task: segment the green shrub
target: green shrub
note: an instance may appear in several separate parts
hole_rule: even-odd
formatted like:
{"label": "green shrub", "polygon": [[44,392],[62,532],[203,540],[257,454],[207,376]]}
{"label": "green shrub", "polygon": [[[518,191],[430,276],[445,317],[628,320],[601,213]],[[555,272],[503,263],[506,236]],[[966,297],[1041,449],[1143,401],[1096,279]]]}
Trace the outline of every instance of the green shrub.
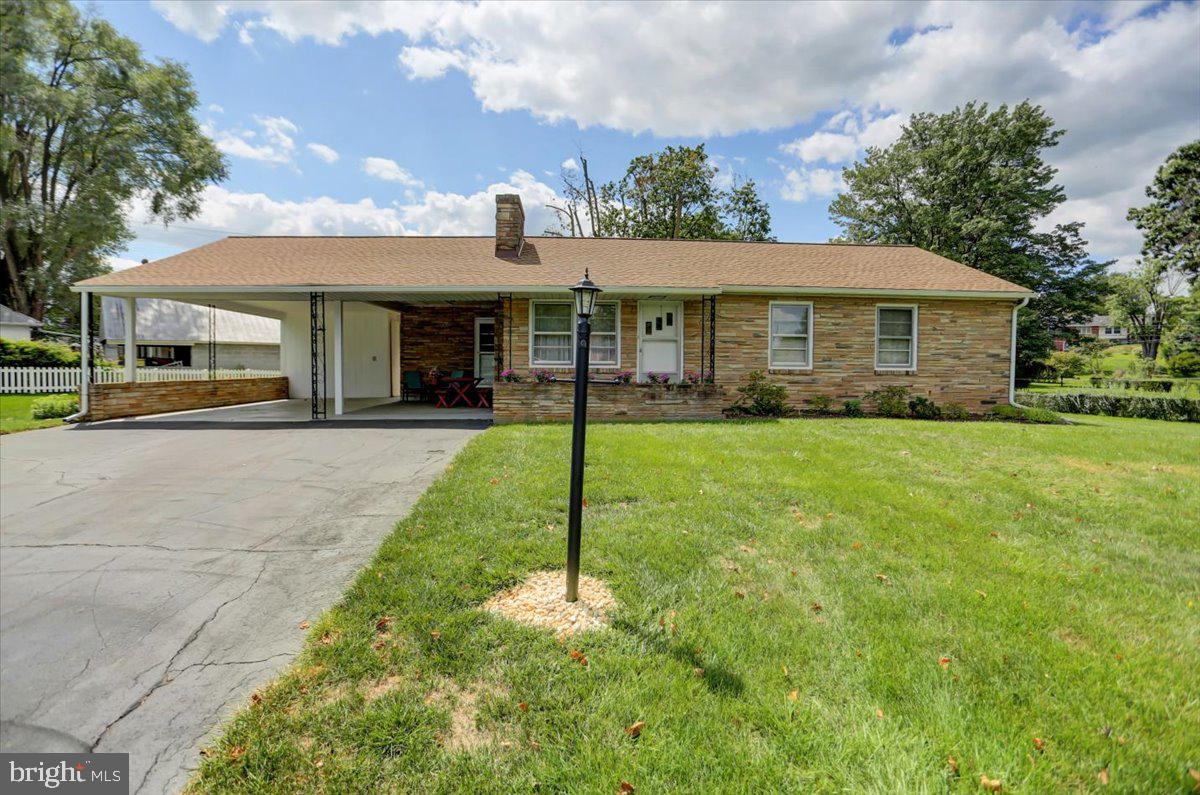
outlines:
{"label": "green shrub", "polygon": [[1045,408],[1037,407],[1021,407],[1005,404],[995,406],[984,415],[989,419],[1032,423],[1037,424],[1062,424],[1062,419],[1055,413]]}
{"label": "green shrub", "polygon": [[1089,380],[1092,386],[1098,388],[1102,387],[1106,382],[1102,377],[1098,376],[1091,376]]}
{"label": "green shrub", "polygon": [[737,416],[770,417],[785,417],[795,415],[795,409],[786,404],[787,390],[783,385],[770,381],[762,370],[756,370],[747,374],[742,385],[737,388],[740,396],[730,408],[730,414]]}
{"label": "green shrub", "polygon": [[38,398],[31,403],[31,415],[33,419],[50,419],[66,417],[79,411],[79,399],[77,394],[56,394]]}
{"label": "green shrub", "polygon": [[858,400],[846,400],[843,405],[843,414],[848,417],[859,418],[865,416],[862,406],[862,401]]}
{"label": "green shrub", "polygon": [[1174,382],[1166,379],[1111,379],[1105,382],[1107,386],[1116,388],[1133,389],[1139,389],[1144,391],[1157,392],[1170,392],[1174,386]]}
{"label": "green shrub", "polygon": [[970,412],[963,404],[955,402],[951,402],[942,407],[942,416],[944,419],[960,421],[970,419]]}
{"label": "green shrub", "polygon": [[1184,351],[1171,358],[1167,363],[1167,368],[1171,375],[1184,378],[1196,377],[1200,376],[1200,354],[1190,351]]}
{"label": "green shrub", "polygon": [[1045,362],[1048,369],[1059,378],[1069,378],[1082,374],[1088,368],[1088,359],[1080,353],[1072,351],[1054,351]]}
{"label": "green shrub", "polygon": [[1180,397],[1135,395],[1118,395],[1078,392],[1036,393],[1019,391],[1018,400],[1028,405],[1065,413],[1070,413],[1192,422],[1200,422],[1200,400]]}
{"label": "green shrub", "polygon": [[6,340],[0,339],[0,366],[13,367],[63,367],[78,366],[80,362],[80,355],[68,346],[51,342]]}
{"label": "green shrub", "polygon": [[833,399],[826,395],[817,395],[810,399],[809,403],[813,410],[822,413],[827,413],[832,410],[833,403]]}
{"label": "green shrub", "polygon": [[877,389],[867,393],[865,399],[870,403],[877,414],[888,417],[907,417],[909,413],[908,395],[910,391],[904,386],[889,386]]}
{"label": "green shrub", "polygon": [[942,414],[942,409],[935,404],[932,400],[924,397],[914,397],[908,404],[909,410],[914,418],[931,420],[941,418]]}

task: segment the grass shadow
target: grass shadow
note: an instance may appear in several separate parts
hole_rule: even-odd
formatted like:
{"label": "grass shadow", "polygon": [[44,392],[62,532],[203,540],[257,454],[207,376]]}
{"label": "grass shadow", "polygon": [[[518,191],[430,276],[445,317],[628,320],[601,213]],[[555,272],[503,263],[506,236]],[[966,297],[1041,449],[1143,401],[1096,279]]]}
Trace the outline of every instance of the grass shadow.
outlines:
{"label": "grass shadow", "polygon": [[741,676],[725,665],[715,660],[705,658],[702,653],[698,653],[695,647],[677,640],[670,639],[665,632],[648,632],[643,627],[622,619],[617,619],[613,624],[613,629],[623,632],[639,641],[653,652],[661,655],[668,656],[685,665],[694,672],[699,670],[703,673],[698,677],[713,694],[729,697],[739,697],[745,689]]}

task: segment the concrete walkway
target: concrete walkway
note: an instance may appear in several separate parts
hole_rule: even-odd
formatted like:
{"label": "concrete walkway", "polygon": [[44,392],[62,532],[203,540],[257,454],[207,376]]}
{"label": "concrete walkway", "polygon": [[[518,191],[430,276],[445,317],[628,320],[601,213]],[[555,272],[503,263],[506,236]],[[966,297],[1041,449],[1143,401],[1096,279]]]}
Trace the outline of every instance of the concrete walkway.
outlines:
{"label": "concrete walkway", "polygon": [[258,686],[287,665],[300,648],[305,633],[297,627],[332,604],[417,497],[477,430],[468,428],[277,427],[139,428],[118,422],[20,433],[0,438],[0,747],[5,751],[128,751],[133,792],[174,792],[184,787],[204,738]]}

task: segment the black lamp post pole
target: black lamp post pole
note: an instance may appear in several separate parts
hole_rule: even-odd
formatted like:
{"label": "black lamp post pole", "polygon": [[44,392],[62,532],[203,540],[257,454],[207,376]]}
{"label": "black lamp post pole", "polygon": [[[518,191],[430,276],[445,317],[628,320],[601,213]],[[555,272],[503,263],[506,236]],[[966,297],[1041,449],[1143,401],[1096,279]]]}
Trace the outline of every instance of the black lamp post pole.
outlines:
{"label": "black lamp post pole", "polygon": [[569,505],[566,592],[566,602],[577,601],[581,540],[581,522],[583,491],[584,465],[590,331],[590,322],[588,317],[580,315],[578,319],[575,362],[574,403]]}

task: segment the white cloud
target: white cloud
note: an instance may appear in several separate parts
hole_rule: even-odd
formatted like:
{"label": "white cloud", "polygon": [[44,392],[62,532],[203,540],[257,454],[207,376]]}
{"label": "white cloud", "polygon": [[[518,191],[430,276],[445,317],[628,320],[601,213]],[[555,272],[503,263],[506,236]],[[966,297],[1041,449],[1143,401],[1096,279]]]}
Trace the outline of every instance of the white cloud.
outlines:
{"label": "white cloud", "polygon": [[560,168],[564,171],[574,172],[580,170],[580,166],[573,157],[569,157],[561,163]]}
{"label": "white cloud", "polygon": [[[295,143],[293,136],[299,133],[299,127],[287,118],[254,116],[254,120],[258,127],[257,131],[243,127],[221,130],[207,128],[206,132],[211,136],[220,150],[234,157],[249,159],[267,163],[286,164],[293,162]],[[261,137],[262,143],[256,143]]]}
{"label": "white cloud", "polygon": [[792,201],[803,202],[815,197],[826,197],[834,195],[845,188],[840,171],[822,168],[808,168],[802,167],[798,169],[785,169],[783,186],[780,193],[783,198]]}
{"label": "white cloud", "polygon": [[849,134],[819,131],[808,136],[783,145],[780,150],[797,157],[806,163],[814,162],[823,160],[830,163],[839,163],[853,159],[859,147],[856,137]]}
{"label": "white cloud", "polygon": [[410,187],[418,188],[423,187],[422,181],[416,178],[409,172],[393,160],[379,157],[368,157],[363,160],[363,171],[369,176],[386,181],[397,182]]}
{"label": "white cloud", "polygon": [[399,60],[401,67],[405,69],[410,79],[434,79],[442,77],[449,68],[462,68],[463,58],[459,53],[439,48],[423,47],[406,47],[400,53]]}
{"label": "white cloud", "polygon": [[410,200],[381,206],[368,197],[355,202],[344,202],[325,196],[300,200],[279,200],[262,193],[235,192],[219,186],[206,187],[199,217],[166,227],[150,218],[145,200],[134,201],[129,217],[139,243],[189,248],[232,234],[257,235],[490,235],[494,233],[495,197],[498,193],[520,193],[526,213],[526,231],[533,236],[558,225],[553,211],[545,205],[560,201],[553,188],[524,171],[517,171],[500,181],[472,194],[430,191]]}
{"label": "white cloud", "polygon": [[207,105],[208,110],[213,113],[224,113],[224,109],[221,105],[214,103]]}
{"label": "white cloud", "polygon": [[152,0],[152,6],[174,26],[206,42],[212,42],[219,36],[226,23],[230,4],[221,2],[194,2],[194,0]]}
{"label": "white cloud", "polygon": [[340,157],[339,153],[331,147],[318,143],[308,143],[306,146],[309,151],[325,162],[331,164],[337,162]]}

